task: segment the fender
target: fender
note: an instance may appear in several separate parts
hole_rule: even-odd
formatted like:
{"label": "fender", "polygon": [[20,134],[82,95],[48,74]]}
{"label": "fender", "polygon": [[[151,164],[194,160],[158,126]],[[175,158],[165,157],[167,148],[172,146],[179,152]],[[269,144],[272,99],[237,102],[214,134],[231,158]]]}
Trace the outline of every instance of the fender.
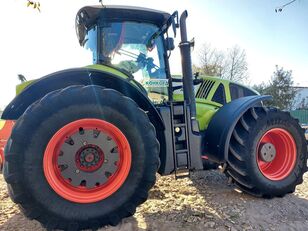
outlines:
{"label": "fender", "polygon": [[26,88],[25,90],[15,97],[11,103],[6,107],[2,115],[2,119],[9,120],[17,120],[31,104],[40,99],[50,92],[70,86],[75,85],[97,85],[114,89],[120,92],[124,95],[133,99],[143,110],[147,112],[151,121],[157,129],[164,130],[164,125],[160,115],[148,97],[138,88],[130,82],[128,76],[127,79],[111,73],[100,70],[88,68],[76,68],[61,71],[51,74],[37,80]]}
{"label": "fender", "polygon": [[262,101],[271,100],[273,96],[263,96],[258,95],[252,96],[244,97],[234,100],[220,108],[217,112],[213,117],[209,124],[204,136],[203,152],[209,159],[219,163],[223,163],[227,159],[229,144],[233,130],[241,117],[248,109],[257,105]]}

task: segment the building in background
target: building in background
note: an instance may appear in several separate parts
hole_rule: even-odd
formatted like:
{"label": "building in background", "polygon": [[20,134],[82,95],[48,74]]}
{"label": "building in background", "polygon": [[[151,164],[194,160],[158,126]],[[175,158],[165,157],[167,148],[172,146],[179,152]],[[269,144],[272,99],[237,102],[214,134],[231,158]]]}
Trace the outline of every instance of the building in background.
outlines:
{"label": "building in background", "polygon": [[297,91],[296,96],[295,95],[293,106],[291,111],[291,115],[299,120],[302,125],[308,125],[308,87],[295,87]]}
{"label": "building in background", "polygon": [[307,109],[308,111],[308,87],[295,87],[296,91],[297,91],[296,94],[294,101],[293,108],[294,110],[301,109]]}

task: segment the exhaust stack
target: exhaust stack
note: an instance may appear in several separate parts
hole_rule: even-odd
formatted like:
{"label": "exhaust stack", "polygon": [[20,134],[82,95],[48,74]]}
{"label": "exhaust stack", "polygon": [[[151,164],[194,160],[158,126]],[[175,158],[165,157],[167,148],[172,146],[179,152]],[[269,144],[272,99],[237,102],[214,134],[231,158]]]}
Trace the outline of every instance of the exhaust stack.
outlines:
{"label": "exhaust stack", "polygon": [[189,106],[190,106],[191,118],[191,119],[195,119],[196,117],[196,105],[194,89],[193,80],[192,66],[191,55],[191,42],[187,40],[187,35],[186,20],[188,16],[188,12],[185,10],[182,14],[180,18],[181,43],[179,45],[181,53],[181,58],[183,81],[184,99]]}

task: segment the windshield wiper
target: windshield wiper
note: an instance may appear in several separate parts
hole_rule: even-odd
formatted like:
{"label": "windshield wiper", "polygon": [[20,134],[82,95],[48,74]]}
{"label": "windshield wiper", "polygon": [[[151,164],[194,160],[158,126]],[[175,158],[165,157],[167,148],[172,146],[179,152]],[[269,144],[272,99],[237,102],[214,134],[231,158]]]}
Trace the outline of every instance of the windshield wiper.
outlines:
{"label": "windshield wiper", "polygon": [[178,22],[177,22],[175,22],[175,18],[178,21],[178,11],[175,11],[168,19],[165,24],[162,25],[150,38],[146,44],[146,45],[148,49],[153,47],[154,44],[156,39],[167,31],[172,24],[174,26],[173,30],[176,37],[176,27],[178,26]]}

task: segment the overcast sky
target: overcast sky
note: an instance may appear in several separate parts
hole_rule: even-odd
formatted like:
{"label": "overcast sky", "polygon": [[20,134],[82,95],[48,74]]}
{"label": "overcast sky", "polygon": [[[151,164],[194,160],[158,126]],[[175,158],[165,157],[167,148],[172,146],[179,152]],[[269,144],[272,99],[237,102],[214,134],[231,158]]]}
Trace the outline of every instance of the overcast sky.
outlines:
{"label": "overcast sky", "polygon": [[[289,0],[178,0],[174,1],[158,0],[153,1],[139,0],[104,0],[104,4],[120,4],[142,6],[163,10],[171,13],[175,10],[182,11],[186,8],[189,12],[188,26],[189,38],[196,37],[196,46],[193,57],[195,64],[197,60],[197,52],[202,44],[206,42],[220,49],[227,49],[237,44],[246,50],[249,68],[251,84],[269,80],[277,64],[289,70],[293,70],[293,74],[296,85],[308,86],[308,0],[299,0],[285,9],[282,13],[277,14],[273,10],[278,6],[283,4]],[[42,13],[26,7],[26,0],[1,0],[1,10],[0,19],[1,25],[0,48],[0,108],[2,108],[14,97],[15,85],[18,84],[17,74],[23,74],[28,79],[38,78],[52,72],[72,67],[78,67],[90,64],[91,56],[79,46],[76,38],[74,25],[75,15],[79,8],[85,5],[97,4],[99,0],[40,0]],[[180,72],[180,61],[178,52],[174,52],[171,63],[173,75]]]}

